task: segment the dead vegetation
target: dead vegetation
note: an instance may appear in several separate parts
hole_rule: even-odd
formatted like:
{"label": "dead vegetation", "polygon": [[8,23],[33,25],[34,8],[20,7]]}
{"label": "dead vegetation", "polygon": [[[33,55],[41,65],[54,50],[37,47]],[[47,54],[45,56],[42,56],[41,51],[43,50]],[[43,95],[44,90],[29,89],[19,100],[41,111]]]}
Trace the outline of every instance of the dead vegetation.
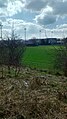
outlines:
{"label": "dead vegetation", "polygon": [[67,78],[62,76],[57,77],[57,76],[50,75],[46,74],[43,73],[35,70],[31,70],[27,68],[21,70],[19,77],[12,77],[10,78],[6,76],[4,79],[0,79],[0,119],[67,119]]}

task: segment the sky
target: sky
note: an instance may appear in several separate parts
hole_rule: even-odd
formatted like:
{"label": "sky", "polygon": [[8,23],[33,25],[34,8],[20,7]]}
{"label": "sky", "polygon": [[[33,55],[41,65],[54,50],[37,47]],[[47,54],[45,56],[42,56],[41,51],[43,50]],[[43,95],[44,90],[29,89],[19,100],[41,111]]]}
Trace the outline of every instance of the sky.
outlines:
{"label": "sky", "polygon": [[25,38],[25,30],[24,30],[26,27],[26,38],[27,40],[31,38],[44,38],[53,37],[60,38],[67,37],[67,0],[0,0],[0,24],[2,24],[3,25],[2,30],[3,34],[3,38],[6,38],[11,36],[12,29],[12,25],[14,25],[14,30],[15,36],[16,34],[18,38],[26,39]]}

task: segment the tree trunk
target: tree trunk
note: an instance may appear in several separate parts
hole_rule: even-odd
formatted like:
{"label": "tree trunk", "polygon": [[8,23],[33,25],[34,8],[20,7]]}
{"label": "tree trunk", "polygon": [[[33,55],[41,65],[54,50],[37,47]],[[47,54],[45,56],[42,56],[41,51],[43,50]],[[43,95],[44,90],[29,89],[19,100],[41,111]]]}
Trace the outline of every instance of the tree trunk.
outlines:
{"label": "tree trunk", "polygon": [[8,64],[8,74],[10,77],[10,66]]}
{"label": "tree trunk", "polygon": [[4,78],[3,66],[2,67],[2,78]]}

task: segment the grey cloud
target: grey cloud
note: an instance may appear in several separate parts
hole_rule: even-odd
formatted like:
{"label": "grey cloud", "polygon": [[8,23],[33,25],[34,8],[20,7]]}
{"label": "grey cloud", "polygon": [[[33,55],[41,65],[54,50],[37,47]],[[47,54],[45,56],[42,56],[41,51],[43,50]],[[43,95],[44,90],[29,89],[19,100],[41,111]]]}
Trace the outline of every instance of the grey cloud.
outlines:
{"label": "grey cloud", "polygon": [[38,19],[37,17],[37,22],[42,25],[46,25],[53,24],[55,21],[56,23],[56,16],[52,15],[45,15],[41,20],[40,16]]}
{"label": "grey cloud", "polygon": [[54,4],[52,4],[53,10],[54,10],[54,14],[63,15],[65,15],[66,14],[67,16],[67,1],[64,2],[58,2]]}
{"label": "grey cloud", "polygon": [[[38,21],[36,22],[42,25],[47,25],[52,24],[57,21],[59,20],[57,19],[61,17],[61,19],[63,15],[63,17],[66,16],[67,16],[67,0],[51,0],[49,1],[47,0],[47,3],[45,7],[43,8],[42,9],[39,15],[35,16],[35,20]],[[50,11],[49,7],[53,8],[52,9],[52,11]],[[44,8],[44,13],[43,11]],[[47,8],[47,6],[48,6],[48,7]]]}
{"label": "grey cloud", "polygon": [[7,0],[0,0],[0,8],[8,7],[7,6]]}
{"label": "grey cloud", "polygon": [[43,0],[33,0],[29,2],[26,6],[27,9],[30,9],[34,11],[39,11],[44,7],[46,6],[47,2],[46,0],[45,1]]}

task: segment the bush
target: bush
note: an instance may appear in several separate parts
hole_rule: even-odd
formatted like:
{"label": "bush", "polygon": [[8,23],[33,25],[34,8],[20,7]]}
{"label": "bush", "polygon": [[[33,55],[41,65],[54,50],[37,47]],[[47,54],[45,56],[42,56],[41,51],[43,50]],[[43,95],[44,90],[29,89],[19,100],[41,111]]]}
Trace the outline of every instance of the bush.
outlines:
{"label": "bush", "polygon": [[67,76],[67,38],[65,38],[64,40],[63,38],[64,44],[58,48],[55,61],[55,65],[56,69],[60,69],[60,71],[63,71],[64,75]]}
{"label": "bush", "polygon": [[8,68],[8,73],[10,76],[10,67],[14,67],[15,71],[15,76],[17,76],[20,70],[21,64],[21,59],[22,59],[25,48],[25,45],[24,47],[23,43],[20,42],[20,39],[19,41],[15,40],[9,40],[9,37],[7,41],[2,40],[0,43],[0,64],[2,68],[2,78],[3,76],[3,67],[5,64]]}

